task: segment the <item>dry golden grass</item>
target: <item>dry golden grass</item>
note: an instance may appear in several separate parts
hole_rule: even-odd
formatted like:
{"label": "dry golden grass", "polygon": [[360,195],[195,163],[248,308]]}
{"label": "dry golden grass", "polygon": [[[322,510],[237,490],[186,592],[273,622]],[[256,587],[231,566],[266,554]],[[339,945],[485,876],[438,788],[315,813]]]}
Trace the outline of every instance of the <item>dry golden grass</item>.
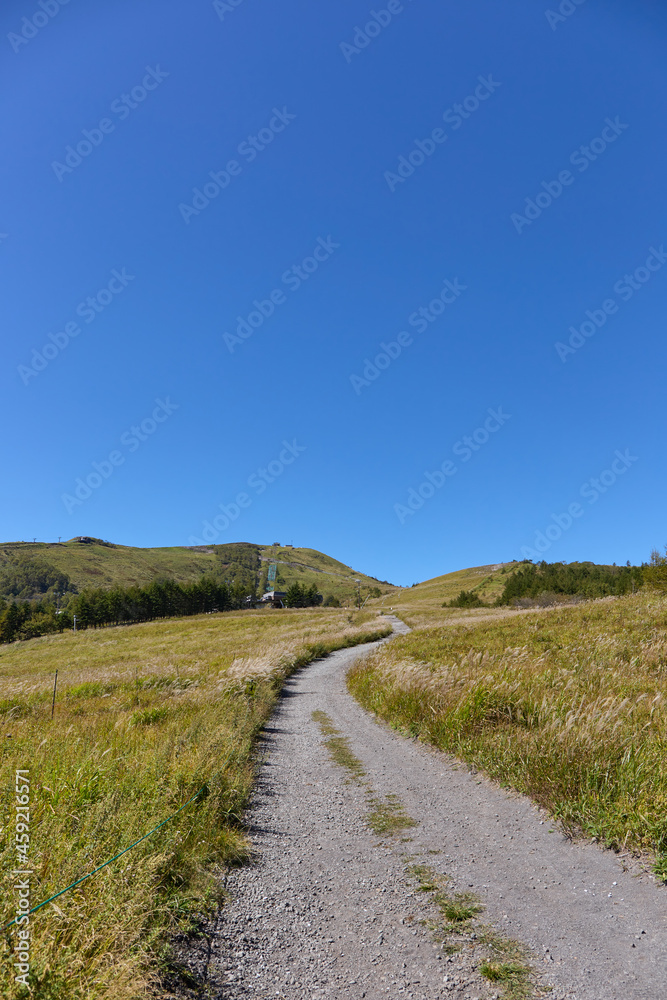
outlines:
{"label": "dry golden grass", "polygon": [[[361,641],[379,623],[335,609],[321,609],[215,615],[46,637],[0,648],[0,750],[2,754],[2,834],[0,852],[5,887],[2,923],[15,916],[11,872],[17,865],[13,844],[14,772],[18,767],[30,771],[31,905],[36,905],[108,860],[175,812],[203,786],[200,798],[143,843],[32,917],[31,995],[39,1000],[129,1000],[150,995],[169,956],[169,934],[188,926],[221,898],[217,871],[247,856],[247,844],[239,819],[253,782],[253,739],[268,717],[287,672],[330,650]],[[10,952],[16,933],[5,934],[0,979],[0,993],[8,998],[28,995],[13,980]],[[54,670],[59,669],[55,718],[50,721]]]}
{"label": "dry golden grass", "polygon": [[365,706],[393,724],[480,767],[497,780],[532,796],[573,830],[581,830],[611,846],[649,849],[667,855],[667,711],[667,597],[643,592],[639,595],[497,618],[417,631],[380,649],[353,669],[348,680],[351,691]]}

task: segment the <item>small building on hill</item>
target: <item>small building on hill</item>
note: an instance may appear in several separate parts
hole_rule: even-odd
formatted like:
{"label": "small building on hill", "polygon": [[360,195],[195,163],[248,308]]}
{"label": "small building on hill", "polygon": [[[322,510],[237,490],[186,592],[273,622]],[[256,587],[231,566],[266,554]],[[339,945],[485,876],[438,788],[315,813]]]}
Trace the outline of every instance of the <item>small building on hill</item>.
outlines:
{"label": "small building on hill", "polygon": [[260,603],[265,604],[271,604],[271,606],[278,608],[282,608],[285,606],[283,600],[286,596],[286,592],[274,591],[267,591],[261,598]]}

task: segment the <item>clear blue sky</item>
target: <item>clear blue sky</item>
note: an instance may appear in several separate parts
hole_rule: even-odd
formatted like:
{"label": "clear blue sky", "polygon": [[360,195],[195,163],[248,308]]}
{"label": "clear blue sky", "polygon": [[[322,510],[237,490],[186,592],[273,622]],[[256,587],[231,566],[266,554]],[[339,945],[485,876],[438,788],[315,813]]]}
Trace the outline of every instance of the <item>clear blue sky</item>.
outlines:
{"label": "clear blue sky", "polygon": [[667,541],[665,399],[667,268],[666,13],[662,4],[640,0],[552,4],[528,0],[420,0],[330,3],[182,0],[99,3],[10,0],[1,9],[2,212],[1,217],[3,471],[2,540],[50,540],[88,534],[138,546],[190,544],[195,540],[285,542],[321,549],[364,571],[403,585],[466,566],[517,558],[539,538],[548,560],[641,561]]}

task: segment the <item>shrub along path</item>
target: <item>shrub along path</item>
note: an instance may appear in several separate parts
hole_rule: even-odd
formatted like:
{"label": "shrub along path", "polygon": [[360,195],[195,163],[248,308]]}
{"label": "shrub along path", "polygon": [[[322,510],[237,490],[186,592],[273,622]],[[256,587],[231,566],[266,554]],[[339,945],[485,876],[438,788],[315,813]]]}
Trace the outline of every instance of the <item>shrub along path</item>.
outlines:
{"label": "shrub along path", "polygon": [[[213,996],[229,998],[276,996],[291,999],[353,997],[473,998],[549,996],[554,1000],[663,1000],[667,992],[667,893],[648,877],[626,869],[622,857],[593,845],[569,842],[528,799],[508,793],[452,758],[396,734],[363,711],[346,690],[345,672],[370,646],[336,652],[290,678],[263,742],[265,756],[249,820],[257,862],[228,875],[229,903],[210,927],[206,947],[187,956],[188,965],[207,978]],[[527,964],[533,968],[530,983],[523,972]]]}

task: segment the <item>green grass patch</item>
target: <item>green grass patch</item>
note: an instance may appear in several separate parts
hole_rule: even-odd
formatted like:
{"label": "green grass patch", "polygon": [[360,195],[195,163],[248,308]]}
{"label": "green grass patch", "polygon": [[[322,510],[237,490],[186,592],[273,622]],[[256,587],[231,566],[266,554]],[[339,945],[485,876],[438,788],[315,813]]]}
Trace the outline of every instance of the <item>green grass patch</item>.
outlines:
{"label": "green grass patch", "polygon": [[529,1000],[534,994],[532,971],[528,963],[526,951],[519,943],[503,936],[480,922],[477,918],[483,911],[483,905],[473,893],[452,893],[446,876],[438,875],[429,865],[409,865],[407,871],[417,880],[417,891],[428,893],[439,914],[439,920],[428,925],[434,939],[440,943],[446,953],[453,954],[465,947],[475,949],[475,953],[482,952],[479,970],[486,978],[500,985],[506,1000]]}
{"label": "green grass patch", "polygon": [[161,706],[141,710],[132,714],[129,721],[129,725],[133,726],[142,725],[152,725],[163,721],[168,716],[168,708]]}
{"label": "green grass patch", "polygon": [[331,719],[326,713],[320,710],[312,712],[312,717],[318,724],[322,732],[326,737],[325,744],[333,761],[347,771],[351,781],[355,780],[365,784],[366,771],[362,763],[351,750],[349,740],[335,728]]}
{"label": "green grass patch", "polygon": [[367,790],[367,806],[366,821],[372,830],[380,837],[393,836],[408,828],[416,825],[416,821],[410,817],[397,796],[391,793],[383,798],[376,795],[366,778],[367,773],[362,763],[351,750],[349,739],[337,730],[329,716],[323,710],[317,710],[312,713],[312,717],[318,724],[326,739],[324,741],[332,760],[347,771],[350,779],[363,784]]}
{"label": "green grass patch", "polygon": [[487,947],[491,953],[490,957],[481,963],[479,969],[480,973],[492,982],[500,984],[506,1000],[530,1000],[536,993],[533,971],[531,968],[527,949],[515,940],[497,934],[494,930],[487,927],[481,927],[479,937],[481,944]]}
{"label": "green grass patch", "polygon": [[523,963],[514,961],[505,962],[486,960],[479,967],[480,973],[491,982],[501,984],[504,988],[503,992],[507,1000],[522,1000],[533,995],[533,991],[530,979],[530,971]]}
{"label": "green grass patch", "polygon": [[451,895],[448,889],[448,880],[436,874],[432,868],[422,865],[415,865],[407,869],[418,881],[418,891],[431,894],[432,901],[439,910],[442,920],[442,926],[445,931],[461,930],[483,909],[476,897],[471,894],[457,894]]}
{"label": "green grass patch", "polygon": [[417,825],[415,820],[409,816],[399,798],[393,794],[389,794],[383,799],[372,797],[369,801],[369,810],[367,814],[367,820],[373,831],[380,836],[395,835],[406,829]]}
{"label": "green grass patch", "polygon": [[667,854],[662,854],[656,858],[653,868],[654,873],[664,882],[667,882]]}

